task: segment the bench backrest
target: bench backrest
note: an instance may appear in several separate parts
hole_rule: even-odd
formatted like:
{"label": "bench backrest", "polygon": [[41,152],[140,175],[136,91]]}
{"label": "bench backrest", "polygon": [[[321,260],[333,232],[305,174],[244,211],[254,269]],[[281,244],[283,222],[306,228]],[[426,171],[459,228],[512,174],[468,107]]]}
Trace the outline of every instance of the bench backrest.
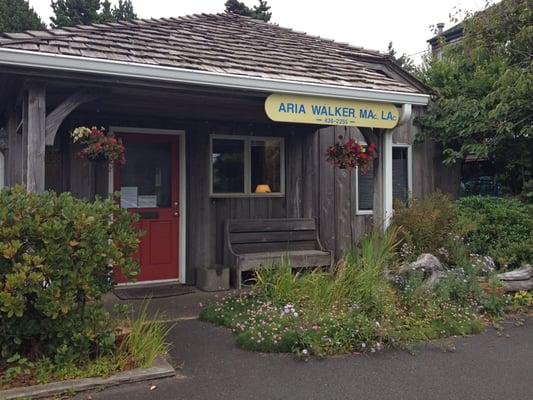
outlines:
{"label": "bench backrest", "polygon": [[297,250],[311,250],[319,248],[317,240],[316,223],[314,219],[237,219],[226,221],[226,235],[228,235],[228,240],[233,250],[237,254]]}

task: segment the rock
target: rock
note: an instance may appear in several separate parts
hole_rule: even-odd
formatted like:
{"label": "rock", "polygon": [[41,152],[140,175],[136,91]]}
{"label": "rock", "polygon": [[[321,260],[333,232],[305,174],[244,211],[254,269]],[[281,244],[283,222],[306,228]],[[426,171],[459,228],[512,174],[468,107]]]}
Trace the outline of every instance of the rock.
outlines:
{"label": "rock", "polygon": [[399,273],[402,274],[406,274],[416,272],[423,272],[427,277],[425,280],[424,285],[427,287],[432,287],[441,279],[446,275],[444,268],[438,258],[433,255],[429,253],[424,253],[419,256],[416,261],[405,265],[400,268]]}

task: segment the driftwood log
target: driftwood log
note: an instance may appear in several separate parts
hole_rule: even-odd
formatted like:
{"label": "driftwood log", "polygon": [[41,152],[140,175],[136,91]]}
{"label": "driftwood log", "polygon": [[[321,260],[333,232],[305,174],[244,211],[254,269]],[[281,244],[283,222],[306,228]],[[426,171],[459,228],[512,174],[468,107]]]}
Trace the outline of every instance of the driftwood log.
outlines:
{"label": "driftwood log", "polygon": [[407,274],[415,272],[424,272],[425,277],[423,285],[428,288],[434,287],[438,282],[441,279],[447,275],[444,269],[438,258],[433,255],[428,253],[424,253],[419,256],[416,261],[410,263],[402,266],[399,271],[399,274]]}
{"label": "driftwood log", "polygon": [[510,292],[523,291],[533,290],[533,266],[528,264],[521,268],[514,271],[498,274],[497,276],[502,282],[503,287],[506,292]]}

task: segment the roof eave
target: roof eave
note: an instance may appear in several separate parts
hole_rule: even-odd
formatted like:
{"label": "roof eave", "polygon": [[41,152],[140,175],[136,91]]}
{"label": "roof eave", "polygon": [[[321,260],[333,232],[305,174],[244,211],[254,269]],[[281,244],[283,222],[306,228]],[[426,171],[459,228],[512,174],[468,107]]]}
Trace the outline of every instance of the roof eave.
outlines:
{"label": "roof eave", "polygon": [[0,51],[0,65],[8,65],[33,68],[125,77],[209,86],[258,91],[272,93],[290,93],[294,94],[362,100],[400,104],[427,105],[429,98],[429,94],[379,90],[304,82],[202,71],[152,65],[55,54],[3,48]]}

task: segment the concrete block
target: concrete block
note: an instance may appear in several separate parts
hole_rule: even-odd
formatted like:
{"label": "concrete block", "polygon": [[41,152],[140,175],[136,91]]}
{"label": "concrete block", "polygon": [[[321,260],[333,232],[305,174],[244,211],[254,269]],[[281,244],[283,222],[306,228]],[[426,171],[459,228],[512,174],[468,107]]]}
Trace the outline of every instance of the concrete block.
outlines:
{"label": "concrete block", "polygon": [[230,289],[229,268],[222,265],[213,265],[215,266],[201,267],[197,269],[197,287],[201,290],[209,292],[216,291],[222,291]]}

